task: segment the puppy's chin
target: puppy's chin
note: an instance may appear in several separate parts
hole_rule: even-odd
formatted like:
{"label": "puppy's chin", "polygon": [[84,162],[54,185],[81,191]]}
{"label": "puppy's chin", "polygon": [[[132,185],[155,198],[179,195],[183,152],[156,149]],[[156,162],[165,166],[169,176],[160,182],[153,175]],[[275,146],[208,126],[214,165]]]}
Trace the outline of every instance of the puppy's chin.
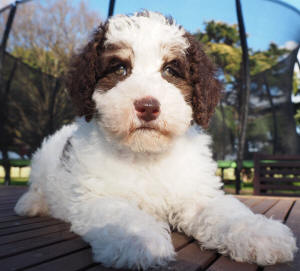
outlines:
{"label": "puppy's chin", "polygon": [[123,139],[122,143],[129,148],[134,152],[143,153],[141,152],[156,153],[160,153],[164,152],[169,149],[172,144],[172,135],[168,131],[162,130],[146,127],[140,127],[129,132],[128,136]]}

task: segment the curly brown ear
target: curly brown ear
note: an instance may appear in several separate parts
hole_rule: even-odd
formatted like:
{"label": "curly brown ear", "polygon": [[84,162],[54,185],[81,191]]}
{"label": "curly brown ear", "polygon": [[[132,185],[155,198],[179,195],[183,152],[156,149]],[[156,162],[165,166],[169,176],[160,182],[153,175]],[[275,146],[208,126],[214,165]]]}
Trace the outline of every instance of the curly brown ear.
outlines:
{"label": "curly brown ear", "polygon": [[188,40],[190,46],[187,50],[187,55],[188,61],[190,65],[189,69],[190,79],[193,86],[192,101],[191,99],[193,110],[193,117],[195,122],[204,128],[208,128],[209,121],[214,112],[215,108],[219,101],[221,93],[222,85],[215,77],[216,68],[212,62],[209,58],[205,53],[200,44],[190,33],[186,33],[186,37]]}
{"label": "curly brown ear", "polygon": [[81,50],[79,54],[74,55],[72,58],[66,80],[66,86],[70,96],[77,109],[79,116],[84,116],[87,121],[91,120],[95,112],[95,104],[92,99],[92,95],[94,91],[97,81],[101,72],[101,64],[99,60],[100,56],[103,46],[106,29],[106,25],[104,24],[99,26],[93,35],[91,41]]}

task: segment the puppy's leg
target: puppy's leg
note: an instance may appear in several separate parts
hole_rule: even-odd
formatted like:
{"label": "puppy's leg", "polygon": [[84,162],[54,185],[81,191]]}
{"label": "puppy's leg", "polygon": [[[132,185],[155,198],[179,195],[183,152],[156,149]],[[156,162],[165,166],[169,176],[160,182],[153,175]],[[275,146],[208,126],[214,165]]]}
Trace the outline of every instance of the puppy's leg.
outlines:
{"label": "puppy's leg", "polygon": [[44,199],[43,198],[43,194],[40,189],[36,188],[32,185],[27,192],[21,196],[21,197],[18,201],[14,209],[15,211],[18,215],[27,216],[47,215],[48,211],[48,208],[46,203]]}
{"label": "puppy's leg", "polygon": [[212,249],[217,249],[220,253],[229,255],[234,259],[238,261],[249,262],[254,262],[260,265],[268,265],[280,262],[293,261],[293,255],[297,249],[295,239],[290,229],[279,221],[268,219],[262,215],[256,215],[244,205],[236,199],[230,196],[221,195],[219,198],[207,201],[204,205],[192,206],[185,206],[181,211],[180,219],[177,226],[200,242],[205,248]]}
{"label": "puppy's leg", "polygon": [[160,266],[165,264],[174,258],[175,252],[170,238],[169,227],[167,223],[157,221],[155,218],[139,209],[136,205],[132,204],[125,200],[111,197],[106,197],[87,201],[81,203],[75,207],[76,213],[71,216],[72,230],[82,236],[92,247],[95,260],[100,262],[108,267],[123,268],[141,268],[145,269],[151,267]]}

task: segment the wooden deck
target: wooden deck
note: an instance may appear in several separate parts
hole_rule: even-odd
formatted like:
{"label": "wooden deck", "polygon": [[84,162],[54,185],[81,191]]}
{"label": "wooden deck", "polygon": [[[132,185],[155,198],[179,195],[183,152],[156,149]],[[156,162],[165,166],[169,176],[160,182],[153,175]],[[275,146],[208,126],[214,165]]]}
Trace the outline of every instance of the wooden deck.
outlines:
{"label": "wooden deck", "polygon": [[[91,252],[91,248],[79,237],[69,231],[69,225],[61,221],[48,217],[42,217],[30,218],[15,216],[13,209],[14,205],[19,196],[25,191],[25,188],[17,187],[0,187],[0,271],[17,270],[44,271],[49,270],[54,271],[83,270],[94,271],[98,270],[107,271],[112,269],[105,268],[98,264],[93,262]],[[185,236],[178,233],[172,233],[172,240],[177,252],[177,261],[162,270],[197,270],[220,271],[271,271],[300,270],[300,253],[299,251],[294,262],[287,264],[280,264],[264,268],[251,264],[234,262],[227,257],[222,256],[214,251],[201,250],[195,241]],[[267,216],[282,220],[291,228],[298,238],[298,247],[300,247],[300,199],[292,198],[260,197],[258,196],[242,196],[238,198],[247,205],[256,213],[261,213]]]}

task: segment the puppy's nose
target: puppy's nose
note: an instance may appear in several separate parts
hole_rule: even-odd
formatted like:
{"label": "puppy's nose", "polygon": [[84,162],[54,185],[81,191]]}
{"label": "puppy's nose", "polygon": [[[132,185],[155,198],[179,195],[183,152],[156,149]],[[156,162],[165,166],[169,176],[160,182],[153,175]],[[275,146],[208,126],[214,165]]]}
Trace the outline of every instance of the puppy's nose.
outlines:
{"label": "puppy's nose", "polygon": [[159,116],[160,112],[160,104],[158,100],[153,97],[149,96],[135,101],[134,104],[137,116],[141,119],[148,122],[154,120]]}

